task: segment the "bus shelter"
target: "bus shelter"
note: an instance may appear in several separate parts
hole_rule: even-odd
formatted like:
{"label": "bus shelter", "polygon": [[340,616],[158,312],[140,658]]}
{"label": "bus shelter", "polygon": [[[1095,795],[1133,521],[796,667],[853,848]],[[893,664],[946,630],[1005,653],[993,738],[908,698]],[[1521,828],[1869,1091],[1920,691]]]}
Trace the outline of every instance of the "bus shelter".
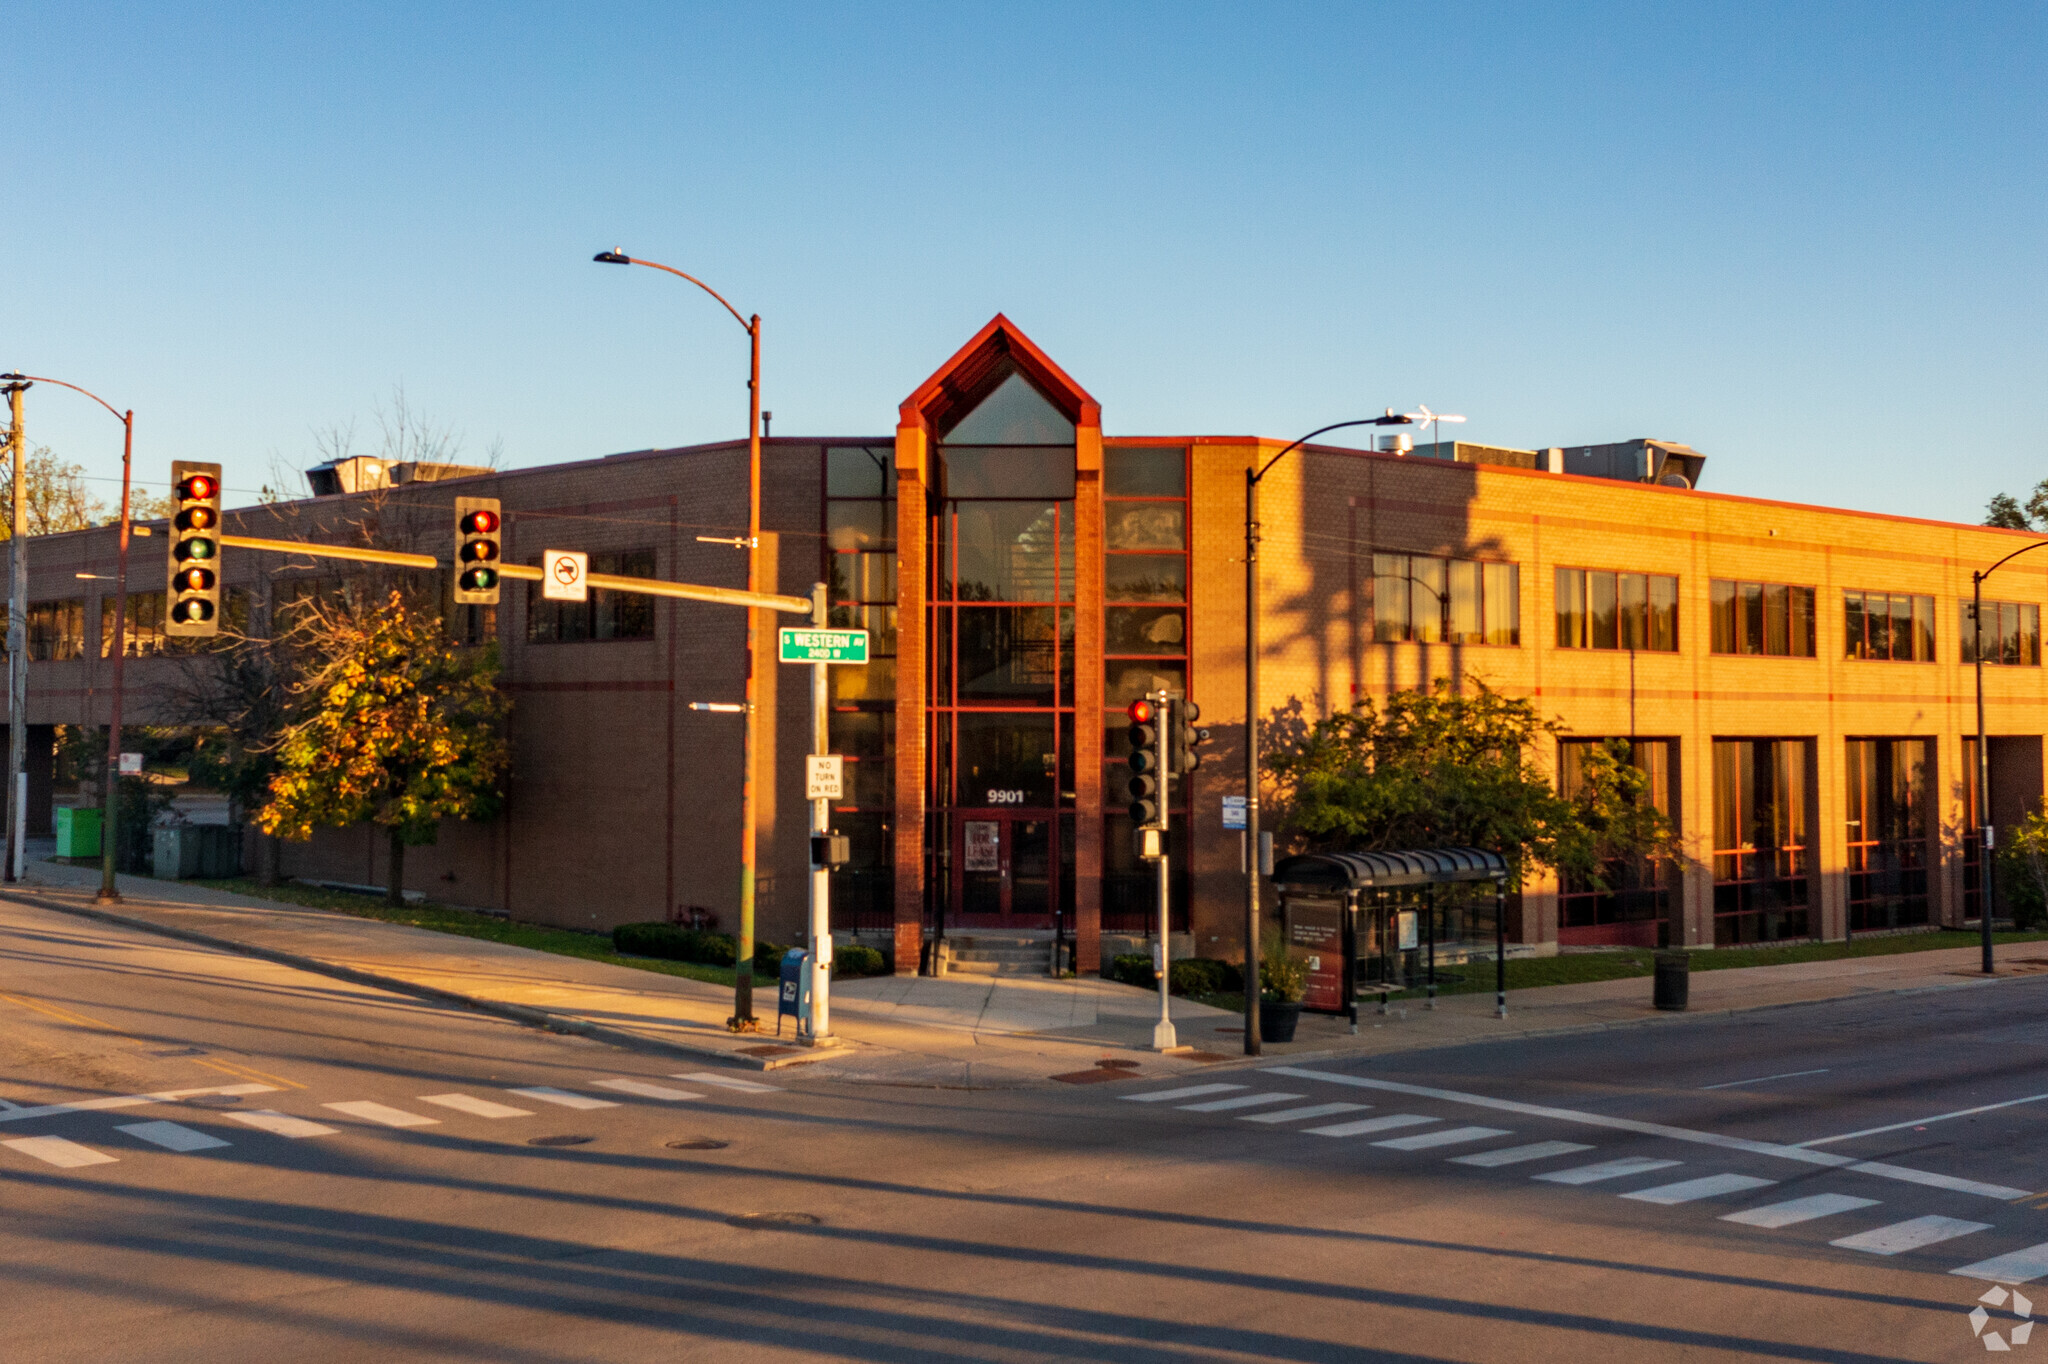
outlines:
{"label": "bus shelter", "polygon": [[1356,1031],[1360,994],[1378,994],[1382,1012],[1389,992],[1424,987],[1433,1009],[1441,972],[1455,973],[1461,983],[1491,959],[1498,1016],[1505,1018],[1505,900],[1509,870],[1500,855],[1471,847],[1406,851],[1308,853],[1282,859],[1273,869],[1285,939],[1308,963],[1308,986],[1302,1003],[1305,1011],[1347,1015]]}

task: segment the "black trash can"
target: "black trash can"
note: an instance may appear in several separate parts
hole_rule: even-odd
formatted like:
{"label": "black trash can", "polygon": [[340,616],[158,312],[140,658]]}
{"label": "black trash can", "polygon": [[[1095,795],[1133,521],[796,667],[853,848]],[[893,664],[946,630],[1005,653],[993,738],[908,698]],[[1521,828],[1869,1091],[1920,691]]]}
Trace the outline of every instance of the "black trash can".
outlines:
{"label": "black trash can", "polygon": [[1689,952],[1665,950],[1657,952],[1654,961],[1653,1005],[1657,1010],[1682,1011],[1687,1010],[1689,998]]}

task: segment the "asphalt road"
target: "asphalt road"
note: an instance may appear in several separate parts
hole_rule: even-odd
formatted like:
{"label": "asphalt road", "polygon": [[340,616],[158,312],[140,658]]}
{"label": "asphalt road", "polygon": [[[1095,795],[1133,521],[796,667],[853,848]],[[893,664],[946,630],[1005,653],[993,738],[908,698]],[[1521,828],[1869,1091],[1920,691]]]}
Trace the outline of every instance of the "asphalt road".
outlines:
{"label": "asphalt road", "polygon": [[0,901],[0,1361],[695,1360],[1951,1360],[1984,1354],[1983,1331],[2020,1354],[2033,1345],[2007,1292],[1979,1323],[1966,1315],[1997,1275],[2048,1282],[2048,1149],[2048,979],[1767,1012],[1755,1016],[1397,1056],[993,1092],[859,1086],[806,1070],[759,1075],[611,1048]]}

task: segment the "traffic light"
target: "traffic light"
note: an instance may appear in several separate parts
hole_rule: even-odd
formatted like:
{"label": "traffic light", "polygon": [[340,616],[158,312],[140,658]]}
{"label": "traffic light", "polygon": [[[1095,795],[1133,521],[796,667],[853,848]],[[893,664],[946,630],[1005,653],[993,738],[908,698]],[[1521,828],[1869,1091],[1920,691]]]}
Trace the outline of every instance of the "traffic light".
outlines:
{"label": "traffic light", "polygon": [[222,569],[220,529],[221,467],[218,463],[172,462],[172,531],[169,549],[169,594],[165,630],[167,636],[214,636],[219,632]]}
{"label": "traffic light", "polygon": [[1190,700],[1181,700],[1173,707],[1174,713],[1169,746],[1169,770],[1175,776],[1189,775],[1199,767],[1201,759],[1197,746],[1208,739],[1210,733],[1205,729],[1197,729],[1194,723],[1199,717],[1199,706]]}
{"label": "traffic light", "polygon": [[1131,771],[1128,787],[1130,800],[1129,813],[1139,829],[1163,827],[1161,773],[1159,747],[1159,724],[1170,717],[1158,715],[1152,701],[1140,699],[1131,703],[1126,712],[1131,722],[1127,732],[1130,748],[1127,762]]}
{"label": "traffic light", "polygon": [[458,604],[496,605],[500,598],[501,576],[499,566],[502,559],[500,502],[494,498],[457,498],[454,503],[456,516],[455,577],[453,601]]}

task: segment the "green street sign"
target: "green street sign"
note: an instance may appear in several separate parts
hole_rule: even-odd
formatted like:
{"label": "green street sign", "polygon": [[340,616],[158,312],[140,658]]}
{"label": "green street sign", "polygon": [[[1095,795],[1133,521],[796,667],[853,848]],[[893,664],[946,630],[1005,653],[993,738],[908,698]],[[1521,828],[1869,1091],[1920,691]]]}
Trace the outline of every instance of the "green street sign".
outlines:
{"label": "green street sign", "polygon": [[786,663],[811,664],[866,664],[869,660],[869,635],[865,629],[802,628],[784,627],[779,630],[779,661]]}

